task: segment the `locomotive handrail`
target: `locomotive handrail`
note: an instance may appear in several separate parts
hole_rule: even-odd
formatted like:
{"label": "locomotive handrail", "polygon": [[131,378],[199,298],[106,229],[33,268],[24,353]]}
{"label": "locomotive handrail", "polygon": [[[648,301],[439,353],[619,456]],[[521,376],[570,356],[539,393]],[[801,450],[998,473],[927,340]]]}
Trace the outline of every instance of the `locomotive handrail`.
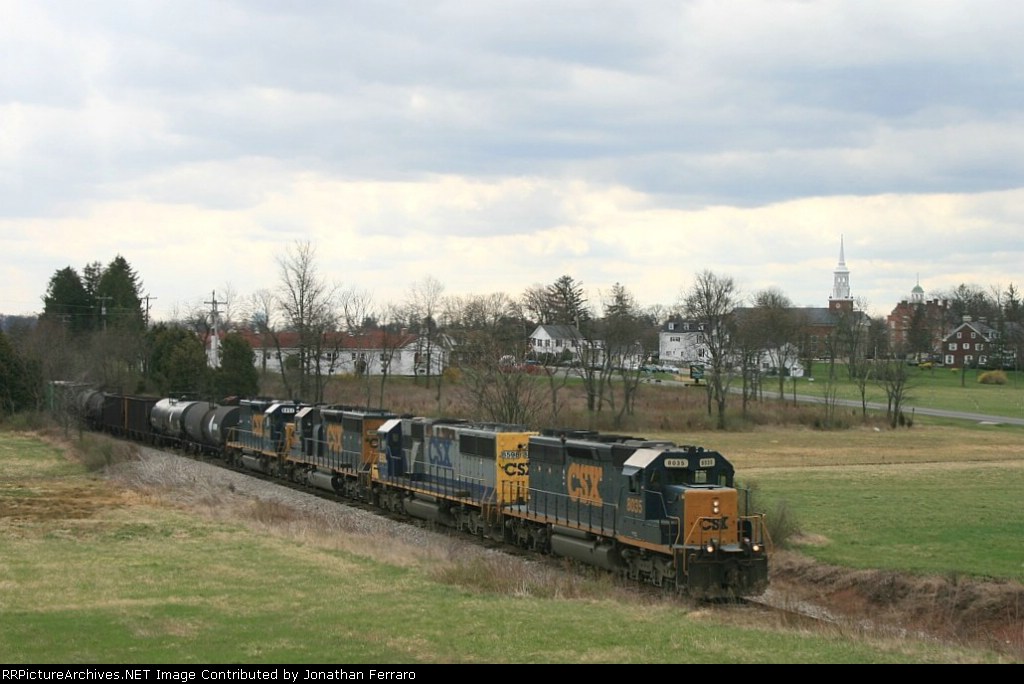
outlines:
{"label": "locomotive handrail", "polygon": [[573,497],[568,494],[546,491],[535,488],[528,488],[529,497],[525,507],[532,517],[549,522],[571,526],[588,531],[599,530],[602,534],[615,535],[618,505],[581,497]]}

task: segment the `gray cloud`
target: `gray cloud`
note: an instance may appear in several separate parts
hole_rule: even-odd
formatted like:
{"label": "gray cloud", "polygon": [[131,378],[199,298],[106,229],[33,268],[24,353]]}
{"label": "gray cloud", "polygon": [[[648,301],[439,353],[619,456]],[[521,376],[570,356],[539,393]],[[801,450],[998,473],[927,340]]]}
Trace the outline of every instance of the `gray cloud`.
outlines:
{"label": "gray cloud", "polygon": [[[343,230],[362,236],[443,240],[519,238],[520,243],[552,246],[545,262],[519,264],[523,288],[578,267],[595,287],[609,287],[616,273],[648,273],[643,265],[624,265],[617,241],[587,238],[600,226],[619,226],[648,242],[665,245],[682,232],[708,250],[703,262],[765,273],[786,272],[780,251],[816,261],[815,284],[797,285],[809,303],[827,288],[840,233],[878,273],[942,268],[952,278],[968,273],[1008,280],[1019,272],[1017,190],[1024,186],[1023,68],[1019,46],[1024,6],[1007,0],[949,2],[845,0],[724,3],[709,1],[593,2],[236,2],[11,2],[1,34],[10,67],[0,73],[0,240],[39,224],[102,232],[96,216],[139,217],[159,225],[178,216],[258,237],[271,253],[297,237]],[[59,263],[40,263],[43,272],[24,276],[33,300]],[[719,206],[736,210],[725,224],[707,224]],[[878,288],[872,298],[894,300],[906,294]],[[942,210],[945,196],[959,197],[957,213]],[[584,249],[557,256],[575,239]],[[668,289],[658,284],[642,287],[653,296]],[[72,263],[112,258],[104,251]],[[808,206],[814,206],[815,227],[806,225]],[[831,198],[833,213],[813,202]]]}

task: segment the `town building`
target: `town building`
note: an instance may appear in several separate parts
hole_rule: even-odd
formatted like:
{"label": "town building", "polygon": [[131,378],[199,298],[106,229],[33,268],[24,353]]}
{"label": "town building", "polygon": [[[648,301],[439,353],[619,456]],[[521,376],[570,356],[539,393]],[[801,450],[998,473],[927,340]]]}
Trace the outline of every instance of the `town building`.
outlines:
{"label": "town building", "polygon": [[[363,333],[325,332],[313,351],[318,352],[320,372],[324,374],[357,374],[380,375],[386,370],[388,375],[402,376],[423,375],[429,370],[431,375],[438,375],[447,367],[451,351],[451,342],[443,335],[434,341],[405,331],[397,332],[376,330]],[[249,329],[238,331],[253,349],[256,368],[264,372],[281,372],[282,363],[287,364],[290,358],[298,359],[300,348],[298,333],[289,331],[260,333]],[[224,333],[218,333],[217,343],[210,339],[206,341],[207,350],[218,347]]]}
{"label": "town building", "polygon": [[963,322],[946,335],[942,342],[942,363],[946,366],[957,368],[985,367],[992,366],[993,355],[999,355],[1000,351],[997,346],[998,332],[983,320],[973,321],[970,316],[965,316]]}
{"label": "town building", "polygon": [[926,300],[925,292],[918,281],[912,289],[909,297],[901,300],[886,318],[890,347],[896,354],[911,354],[919,361],[932,360],[932,356],[941,355],[944,341],[947,332],[946,323],[949,307],[948,301],[939,299]]}
{"label": "town building", "polygon": [[661,365],[683,368],[693,364],[705,364],[710,356],[704,333],[704,325],[696,321],[675,319],[664,322],[659,333],[659,359]]}

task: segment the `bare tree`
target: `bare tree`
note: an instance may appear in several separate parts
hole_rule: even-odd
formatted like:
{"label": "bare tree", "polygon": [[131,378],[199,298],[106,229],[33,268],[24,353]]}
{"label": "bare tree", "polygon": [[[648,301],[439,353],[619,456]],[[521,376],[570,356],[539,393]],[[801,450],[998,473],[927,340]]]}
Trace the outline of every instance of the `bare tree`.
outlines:
{"label": "bare tree", "polygon": [[[272,292],[267,289],[260,289],[251,294],[248,302],[246,315],[252,328],[260,337],[261,366],[259,369],[261,376],[265,376],[267,372],[267,361],[272,349],[280,361],[281,347],[279,338],[277,334],[277,324],[275,319],[276,307],[276,300]],[[286,393],[291,396],[291,389],[287,381],[287,377],[283,375]]]}
{"label": "bare tree", "polygon": [[610,367],[618,376],[618,384],[622,391],[622,404],[616,410],[614,388],[610,388],[609,396],[615,415],[615,425],[620,427],[626,416],[633,413],[636,395],[643,372],[642,366],[647,354],[642,341],[642,334],[641,312],[633,295],[621,284],[615,283],[610,294],[604,302],[604,315],[603,324],[605,349]]}
{"label": "bare tree", "polygon": [[336,298],[340,314],[340,325],[347,332],[359,332],[366,329],[368,321],[373,318],[373,295],[366,290],[354,288],[346,288],[338,291]]}
{"label": "bare tree", "polygon": [[777,370],[779,399],[784,399],[786,375],[799,360],[799,337],[803,322],[788,297],[777,288],[768,288],[755,294],[754,298],[755,316],[757,320],[757,327],[761,332],[764,350],[768,358],[769,364]]}
{"label": "bare tree", "polygon": [[867,420],[867,385],[873,374],[874,366],[867,360],[870,338],[871,319],[864,312],[868,307],[867,302],[862,299],[857,302],[856,310],[839,312],[836,330],[838,344],[845,358],[848,376],[857,386],[861,400],[862,420]]}
{"label": "bare tree", "polygon": [[876,376],[879,386],[885,391],[887,398],[887,417],[890,427],[895,428],[906,421],[902,411],[904,403],[908,400],[911,387],[911,379],[907,365],[903,360],[890,358],[882,362],[878,362]]}
{"label": "bare tree", "polygon": [[671,316],[670,310],[667,306],[660,304],[655,304],[645,307],[643,312],[646,317],[648,317],[656,328],[660,327],[662,323],[666,322]]}
{"label": "bare tree", "polygon": [[194,333],[201,339],[207,339],[212,330],[212,321],[210,317],[210,307],[199,301],[192,301],[184,304],[183,308],[175,322],[182,327]]}
{"label": "bare tree", "polygon": [[731,326],[733,312],[736,307],[737,293],[733,279],[705,270],[698,275],[694,284],[683,298],[683,307],[688,317],[703,325],[710,363],[707,374],[708,410],[710,415],[712,401],[717,405],[717,429],[725,429],[727,397],[733,376],[734,357],[733,338]]}
{"label": "bare tree", "polygon": [[385,304],[378,318],[380,337],[380,372],[378,407],[383,409],[385,391],[387,380],[391,373],[394,358],[399,349],[408,342],[410,336],[401,326],[399,322],[400,318],[398,307],[392,304]]}
{"label": "bare tree", "polygon": [[764,347],[760,318],[756,309],[748,309],[741,315],[736,316],[733,328],[733,341],[735,352],[739,361],[742,387],[742,412],[745,417],[748,412],[750,402],[761,398],[761,359]]}
{"label": "bare tree", "polygon": [[580,334],[578,339],[572,341],[574,358],[573,362],[579,372],[586,394],[587,408],[592,426],[598,412],[603,409],[606,399],[606,394],[611,382],[612,367],[609,357],[605,352],[604,343],[600,338],[603,328],[589,316],[586,321],[581,324],[582,328],[572,328]]}
{"label": "bare tree", "polygon": [[519,304],[526,318],[530,319],[537,324],[562,323],[562,321],[556,321],[550,320],[550,310],[548,293],[546,287],[540,284],[534,284],[526,289],[519,298]]}
{"label": "bare tree", "polygon": [[461,358],[460,369],[462,373],[462,391],[466,393],[471,404],[479,408],[484,418],[495,421],[529,426],[533,424],[542,411],[546,400],[546,387],[520,364],[506,363],[502,360],[513,355],[515,348],[510,346],[507,340],[491,331],[480,331],[473,339],[473,352]]}
{"label": "bare tree", "polygon": [[[410,318],[418,323],[418,338],[420,345],[418,352],[424,373],[426,385],[430,386],[435,356],[437,355],[440,335],[438,324],[438,318],[442,310],[442,297],[445,285],[432,276],[427,276],[411,286],[409,293],[409,302]],[[437,401],[440,408],[443,373],[437,372]],[[416,371],[418,380],[419,366]]]}
{"label": "bare tree", "polygon": [[298,241],[283,255],[278,258],[282,289],[277,299],[279,305],[289,326],[297,335],[299,386],[300,396],[306,397],[311,388],[314,402],[322,401],[325,382],[320,362],[324,346],[324,333],[333,330],[336,325],[333,299],[336,289],[329,285],[319,276],[315,261],[315,248],[307,241]]}

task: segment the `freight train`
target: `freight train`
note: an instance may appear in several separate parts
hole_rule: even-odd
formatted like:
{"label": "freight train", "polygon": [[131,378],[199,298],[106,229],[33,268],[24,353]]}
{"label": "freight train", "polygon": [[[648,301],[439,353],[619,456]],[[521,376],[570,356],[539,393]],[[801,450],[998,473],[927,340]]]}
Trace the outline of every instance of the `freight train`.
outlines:
{"label": "freight train", "polygon": [[158,398],[81,389],[74,400],[88,428],[157,446],[213,457],[234,466],[302,484],[388,511],[546,554],[568,558],[699,599],[724,599],[759,595],[768,587],[770,542],[763,514],[749,512],[749,495],[735,486],[733,465],[719,452],[662,441],[573,429],[528,430],[524,426],[396,414],[384,410],[264,399],[245,399],[214,403],[168,397]]}

